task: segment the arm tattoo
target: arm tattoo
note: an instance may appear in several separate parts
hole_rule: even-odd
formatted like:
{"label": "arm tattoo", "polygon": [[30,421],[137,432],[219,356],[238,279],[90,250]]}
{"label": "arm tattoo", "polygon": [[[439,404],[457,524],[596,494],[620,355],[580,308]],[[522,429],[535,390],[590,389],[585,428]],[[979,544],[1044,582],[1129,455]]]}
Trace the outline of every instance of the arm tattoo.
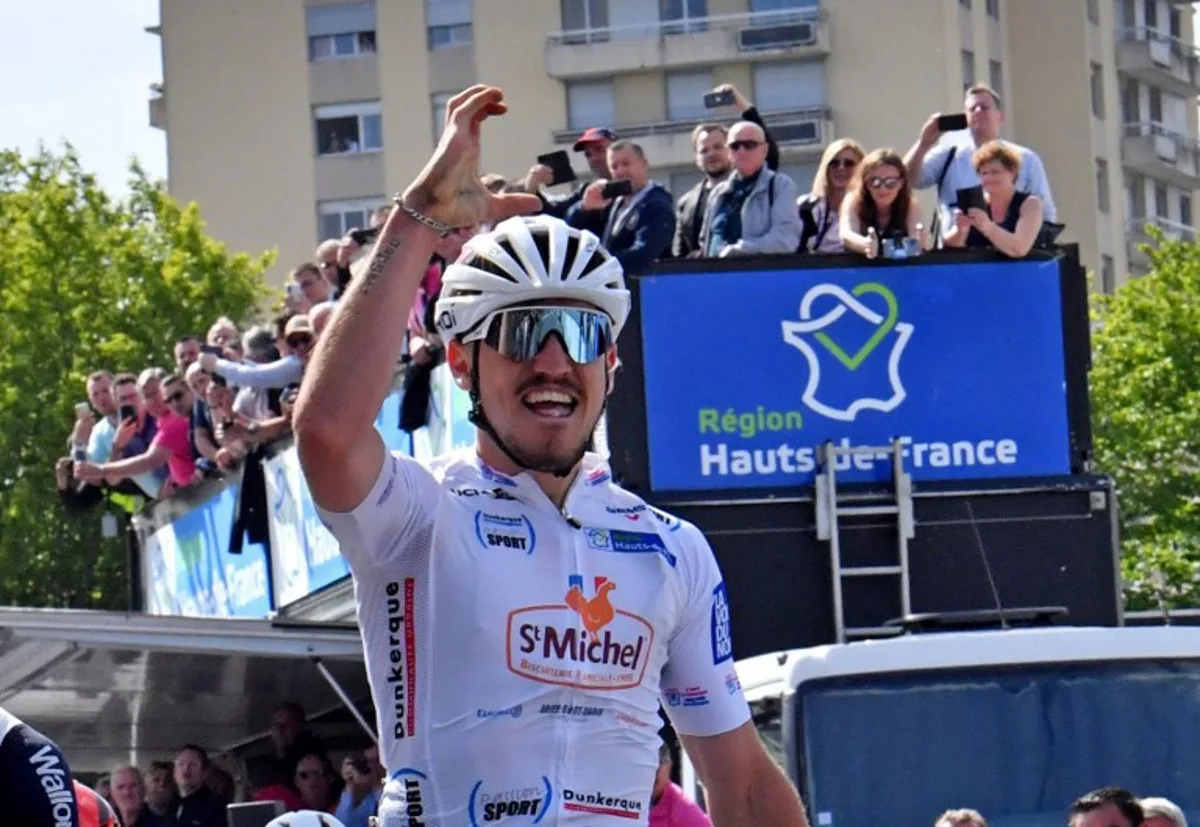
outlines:
{"label": "arm tattoo", "polygon": [[392,238],[381,243],[374,253],[364,275],[362,289],[364,294],[368,293],[376,281],[383,276],[385,272],[401,243],[400,238]]}

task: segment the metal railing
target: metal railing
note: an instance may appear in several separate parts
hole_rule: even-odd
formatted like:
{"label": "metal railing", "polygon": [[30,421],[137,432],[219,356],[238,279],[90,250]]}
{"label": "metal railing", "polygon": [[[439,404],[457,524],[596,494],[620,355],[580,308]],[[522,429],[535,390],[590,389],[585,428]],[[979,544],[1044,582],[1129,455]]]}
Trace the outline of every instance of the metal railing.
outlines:
{"label": "metal railing", "polygon": [[1127,232],[1131,235],[1145,236],[1145,227],[1153,226],[1162,230],[1165,235],[1171,238],[1187,240],[1195,240],[1197,236],[1197,228],[1160,216],[1131,217],[1127,222]]}
{"label": "metal railing", "polygon": [[660,20],[650,23],[597,27],[560,31],[547,36],[547,45],[577,45],[637,38],[659,38],[706,31],[768,27],[803,22],[818,23],[824,20],[824,12],[818,9],[788,9],[777,11],[741,13],[737,14]]}
{"label": "metal railing", "polygon": [[[713,121],[711,117],[694,118],[627,124],[619,124],[610,126],[622,139],[632,139],[649,136],[678,134],[691,132],[696,126]],[[831,119],[831,110],[827,107],[813,107],[807,108],[761,113],[768,128],[775,126],[783,126],[806,121],[827,121]],[[554,143],[561,144],[573,142],[583,130],[579,127],[555,131],[552,136]],[[822,130],[818,127],[816,143],[823,141]]]}
{"label": "metal railing", "polygon": [[1142,26],[1125,28],[1117,31],[1116,36],[1117,42],[1148,42],[1164,44],[1168,47],[1171,53],[1181,60],[1187,62],[1195,62],[1200,61],[1200,48],[1193,44],[1172,36],[1163,34],[1155,29]]}
{"label": "metal railing", "polygon": [[1200,155],[1200,141],[1187,134],[1170,129],[1161,123],[1153,121],[1143,121],[1141,122],[1131,122],[1124,124],[1123,129],[1125,137],[1163,137],[1172,141],[1180,150]]}

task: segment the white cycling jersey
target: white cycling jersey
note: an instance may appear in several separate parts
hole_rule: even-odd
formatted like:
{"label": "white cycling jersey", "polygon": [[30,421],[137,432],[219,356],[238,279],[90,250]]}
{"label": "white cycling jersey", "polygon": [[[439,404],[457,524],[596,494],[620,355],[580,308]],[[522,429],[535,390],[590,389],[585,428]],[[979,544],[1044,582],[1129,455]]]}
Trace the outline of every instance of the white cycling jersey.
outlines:
{"label": "white cycling jersey", "polygon": [[489,468],[472,451],[437,459],[428,468],[403,455],[389,456],[371,492],[353,512],[321,512],[352,569],[366,664],[376,708],[381,754],[390,774],[379,810],[382,826],[575,825],[646,824],[657,761],[660,697],[678,733],[705,736],[731,731],[750,719],[734,667],[726,590],[711,549],[697,528],[654,509],[612,482],[608,466],[596,455],[588,454],[560,512],[528,474],[507,477]]}

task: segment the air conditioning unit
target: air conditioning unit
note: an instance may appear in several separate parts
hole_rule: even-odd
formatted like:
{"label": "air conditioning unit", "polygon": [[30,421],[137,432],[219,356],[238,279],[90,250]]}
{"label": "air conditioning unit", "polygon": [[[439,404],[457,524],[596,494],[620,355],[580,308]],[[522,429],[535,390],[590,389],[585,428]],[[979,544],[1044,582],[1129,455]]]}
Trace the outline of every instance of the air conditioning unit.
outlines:
{"label": "air conditioning unit", "polygon": [[807,45],[815,45],[817,41],[817,24],[813,21],[797,21],[777,25],[749,28],[738,31],[738,47],[740,51],[749,51]]}
{"label": "air conditioning unit", "polygon": [[768,124],[768,129],[771,137],[777,144],[818,144],[822,142],[821,124],[819,119],[812,118],[779,124]]}

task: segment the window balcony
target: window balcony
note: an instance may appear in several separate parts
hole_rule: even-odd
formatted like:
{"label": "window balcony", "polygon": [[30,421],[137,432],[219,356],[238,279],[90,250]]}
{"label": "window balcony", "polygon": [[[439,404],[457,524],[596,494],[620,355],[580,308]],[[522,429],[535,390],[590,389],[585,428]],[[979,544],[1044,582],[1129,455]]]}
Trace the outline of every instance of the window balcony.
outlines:
{"label": "window balcony", "polygon": [[1148,177],[1167,182],[1187,191],[1200,189],[1200,143],[1190,136],[1171,131],[1159,123],[1146,122],[1125,124],[1122,142],[1122,158],[1125,166]]}
{"label": "window balcony", "polygon": [[735,61],[808,58],[827,55],[829,51],[828,27],[821,12],[786,10],[661,21],[646,24],[562,31],[549,36],[545,48],[546,71],[551,76],[562,80],[607,76],[619,73],[683,68]]}
{"label": "window balcony", "polygon": [[1150,265],[1150,258],[1141,247],[1147,244],[1154,246],[1157,242],[1147,231],[1147,226],[1157,227],[1167,239],[1195,241],[1198,233],[1195,228],[1169,219],[1157,216],[1137,216],[1129,219],[1127,223],[1127,245],[1130,268],[1140,274],[1146,272]]}
{"label": "window balcony", "polygon": [[[807,108],[766,113],[762,114],[772,138],[778,143],[782,160],[789,161],[817,157],[834,137],[831,113],[828,108]],[[710,119],[696,119],[634,124],[618,124],[611,127],[623,139],[629,139],[642,146],[651,167],[656,169],[665,168],[689,167],[694,165],[694,151],[690,141],[694,127]],[[582,129],[559,130],[552,135],[555,145],[570,146],[578,137]]]}
{"label": "window balcony", "polygon": [[166,101],[164,88],[161,83],[150,84],[152,95],[148,102],[149,123],[151,127],[166,130],[167,126],[166,115]]}
{"label": "window balcony", "polygon": [[1193,97],[1200,95],[1200,50],[1185,41],[1162,34],[1152,29],[1139,27],[1121,30],[1117,34],[1117,63],[1120,71],[1142,82],[1162,88],[1180,96]]}

